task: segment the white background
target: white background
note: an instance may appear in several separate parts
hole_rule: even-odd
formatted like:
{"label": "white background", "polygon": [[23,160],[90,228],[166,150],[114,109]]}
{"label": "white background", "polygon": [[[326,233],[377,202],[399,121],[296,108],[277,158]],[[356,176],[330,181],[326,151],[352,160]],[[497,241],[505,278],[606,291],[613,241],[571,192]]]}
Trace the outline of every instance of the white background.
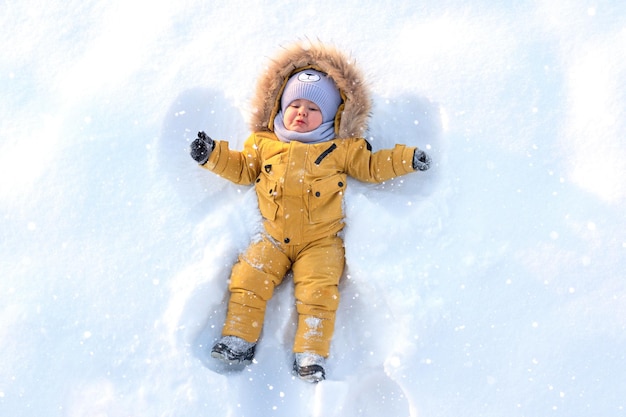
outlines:
{"label": "white background", "polygon": [[[620,0],[506,1],[183,1],[29,1],[0,2],[0,412],[4,416],[427,416],[566,416],[612,417],[626,415],[626,224],[624,213],[626,198],[626,4]],[[291,283],[280,287],[270,305],[256,363],[241,373],[217,374],[206,350],[220,332],[229,268],[260,227],[252,189],[229,183],[198,167],[188,154],[188,144],[200,129],[238,149],[248,134],[249,101],[259,73],[281,46],[306,37],[334,44],[353,56],[370,81],[376,102],[368,138],[377,149],[399,142],[423,147],[434,157],[434,169],[376,186],[351,181],[346,198],[347,267],[327,381],[314,386],[291,377],[294,313]]]}

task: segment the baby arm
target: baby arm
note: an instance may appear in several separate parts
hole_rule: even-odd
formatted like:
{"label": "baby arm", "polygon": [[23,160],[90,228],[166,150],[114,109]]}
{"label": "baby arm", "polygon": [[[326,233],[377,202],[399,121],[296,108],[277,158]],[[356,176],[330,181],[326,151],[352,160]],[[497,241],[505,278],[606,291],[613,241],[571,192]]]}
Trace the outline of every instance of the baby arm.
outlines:
{"label": "baby arm", "polygon": [[203,132],[199,132],[198,137],[190,146],[190,153],[193,159],[197,161],[202,167],[209,170],[226,179],[238,184],[248,184],[252,183],[259,173],[258,160],[254,145],[254,134],[246,141],[243,152],[230,150],[228,142],[222,141],[214,141]]}
{"label": "baby arm", "polygon": [[397,145],[393,148],[380,150],[376,152],[372,152],[371,147],[363,138],[345,143],[350,148],[346,154],[346,160],[347,174],[362,181],[371,182],[382,182],[419,170],[427,170],[430,164],[430,157],[422,151],[414,147],[410,147],[403,145]]}

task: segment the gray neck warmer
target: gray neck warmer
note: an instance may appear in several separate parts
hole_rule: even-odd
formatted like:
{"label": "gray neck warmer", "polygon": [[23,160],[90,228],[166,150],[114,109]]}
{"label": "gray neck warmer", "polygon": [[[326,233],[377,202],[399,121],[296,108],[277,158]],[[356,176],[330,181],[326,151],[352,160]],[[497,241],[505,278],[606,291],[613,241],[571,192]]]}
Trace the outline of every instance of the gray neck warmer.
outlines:
{"label": "gray neck warmer", "polygon": [[274,122],[274,131],[280,141],[288,143],[292,141],[295,141],[303,143],[318,143],[327,141],[335,138],[334,125],[334,120],[323,123],[317,128],[310,132],[302,133],[289,130],[284,126],[283,119],[283,114],[282,110],[276,115]]}

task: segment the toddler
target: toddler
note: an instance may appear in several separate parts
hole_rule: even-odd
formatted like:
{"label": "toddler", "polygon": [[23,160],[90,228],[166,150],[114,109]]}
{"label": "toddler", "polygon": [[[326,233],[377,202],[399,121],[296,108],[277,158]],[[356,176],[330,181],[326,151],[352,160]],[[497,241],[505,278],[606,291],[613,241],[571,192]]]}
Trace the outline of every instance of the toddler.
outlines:
{"label": "toddler", "polygon": [[298,320],[294,344],[294,374],[309,382],[318,382],[326,378],[325,361],[329,354],[340,297],[338,285],[344,269],[344,245],[340,233],[344,225],[343,200],[349,176],[361,181],[380,182],[413,172],[428,170],[431,158],[422,150],[402,145],[374,152],[363,137],[371,106],[368,92],[363,83],[361,75],[348,58],[336,49],[324,45],[299,43],[286,48],[271,64],[259,81],[253,103],[252,132],[241,151],[231,150],[226,141],[214,141],[202,131],[190,145],[191,156],[203,167],[238,184],[254,184],[264,227],[262,235],[249,246],[232,269],[229,285],[230,297],[221,339],[212,347],[211,356],[229,364],[247,364],[252,361],[262,330],[267,302],[288,271],[292,270]]}

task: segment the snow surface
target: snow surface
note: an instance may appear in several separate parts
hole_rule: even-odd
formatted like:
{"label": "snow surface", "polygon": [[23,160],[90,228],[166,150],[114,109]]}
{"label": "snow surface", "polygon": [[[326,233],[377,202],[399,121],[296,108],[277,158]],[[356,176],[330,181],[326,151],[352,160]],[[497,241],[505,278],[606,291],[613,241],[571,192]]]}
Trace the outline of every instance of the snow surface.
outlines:
{"label": "snow surface", "polygon": [[[626,3],[621,0],[499,1],[254,1],[52,1],[0,2],[0,210],[0,416],[421,416],[600,416],[626,416],[626,181]],[[375,149],[402,142],[428,149],[436,163],[432,170],[375,186],[351,181],[346,200],[347,267],[327,381],[312,386],[292,377],[290,348],[294,330],[293,292],[288,279],[271,301],[256,363],[239,373],[217,374],[206,349],[217,336],[223,318],[226,283],[232,263],[260,226],[253,193],[198,168],[188,155],[188,143],[200,129],[239,148],[247,135],[248,103],[263,64],[283,45],[304,37],[331,42],[352,54],[369,78],[377,102],[370,134]]]}

